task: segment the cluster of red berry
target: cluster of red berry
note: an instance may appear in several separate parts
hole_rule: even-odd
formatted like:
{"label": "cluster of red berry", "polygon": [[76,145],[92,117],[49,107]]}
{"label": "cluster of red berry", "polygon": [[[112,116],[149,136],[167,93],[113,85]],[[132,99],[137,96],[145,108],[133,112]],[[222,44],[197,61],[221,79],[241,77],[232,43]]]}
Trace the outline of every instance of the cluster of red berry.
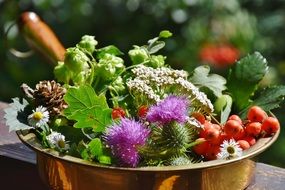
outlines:
{"label": "cluster of red berry", "polygon": [[204,46],[203,46],[201,50],[199,55],[201,60],[203,61],[211,64],[218,67],[224,67],[233,64],[239,57],[239,50],[232,46],[228,44],[216,45],[218,44],[208,44]]}
{"label": "cluster of red berry", "polygon": [[274,117],[269,117],[265,111],[261,108],[257,106],[254,106],[249,109],[247,116],[247,119],[242,121],[238,115],[231,115],[228,119],[224,125],[220,125],[212,123],[206,120],[203,115],[197,113],[193,115],[203,126],[199,133],[199,138],[196,140],[198,144],[192,148],[197,155],[201,155],[207,160],[213,160],[217,158],[217,155],[220,151],[220,147],[224,140],[234,139],[244,151],[246,149],[255,144],[257,139],[266,136],[272,135],[278,131],[280,127],[279,121]]}

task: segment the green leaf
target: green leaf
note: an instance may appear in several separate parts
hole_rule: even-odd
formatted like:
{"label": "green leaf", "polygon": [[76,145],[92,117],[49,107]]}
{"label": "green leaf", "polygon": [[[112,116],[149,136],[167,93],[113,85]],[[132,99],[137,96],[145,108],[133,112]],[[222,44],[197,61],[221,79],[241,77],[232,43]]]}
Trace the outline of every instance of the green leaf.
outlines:
{"label": "green leaf", "polygon": [[21,102],[19,98],[12,98],[13,102],[9,104],[9,107],[4,110],[5,114],[4,117],[6,120],[6,125],[9,126],[9,132],[14,131],[20,130],[31,129],[32,127],[27,124],[27,121],[28,115],[26,110],[29,105],[29,104],[24,98]]}
{"label": "green leaf", "polygon": [[172,36],[173,35],[170,31],[166,30],[164,30],[160,32],[159,37],[162,38],[168,38]]}
{"label": "green leaf", "polygon": [[112,123],[111,116],[111,110],[108,106],[105,96],[103,95],[98,96],[90,85],[85,85],[78,88],[69,88],[64,98],[65,102],[68,104],[68,108],[63,112],[68,119],[77,121],[74,126],[76,128],[93,128],[93,131],[98,132],[103,132],[108,125]]}
{"label": "green leaf", "polygon": [[231,93],[236,106],[237,106],[238,110],[242,110],[250,104],[250,98],[253,94],[257,88],[258,83],[260,82],[266,73],[268,69],[266,60],[259,52],[255,52],[255,53],[247,56],[243,58],[235,64],[231,70],[230,71],[228,78],[228,84],[227,86],[230,93]]}
{"label": "green leaf", "polygon": [[157,52],[165,46],[165,42],[163,41],[155,41],[155,42],[149,45],[147,49],[148,49],[149,53],[149,54],[153,54]]}
{"label": "green leaf", "polygon": [[101,140],[98,138],[94,138],[96,139],[92,139],[88,144],[88,148],[92,156],[97,158],[103,154],[103,149]]}
{"label": "green leaf", "polygon": [[275,86],[266,88],[260,91],[258,96],[257,97],[246,109],[242,110],[241,115],[241,117],[245,117],[247,111],[250,106],[256,105],[262,107],[264,111],[269,111],[276,108],[280,107],[280,104],[284,101],[285,95],[285,86],[283,85],[281,86]]}
{"label": "green leaf", "polygon": [[113,45],[108,45],[110,46],[107,46],[97,50],[97,58],[100,59],[105,56],[103,55],[106,54],[108,54],[106,53],[111,54],[116,56],[123,55],[124,55],[124,53],[120,51],[117,47]]}
{"label": "green leaf", "polygon": [[79,152],[81,157],[82,157],[82,159],[86,160],[90,160],[87,148],[87,145],[82,141],[80,142],[79,142],[77,147],[78,151]]}
{"label": "green leaf", "polygon": [[223,92],[226,88],[225,84],[227,83],[226,79],[219,75],[215,74],[209,74],[210,70],[210,67],[206,65],[202,66],[200,66],[195,69],[192,76],[189,79],[192,83],[198,87],[205,87],[212,91],[213,92],[215,96],[220,97],[222,94],[222,90]]}
{"label": "green leaf", "polygon": [[221,96],[216,100],[214,104],[215,110],[215,111],[220,117],[220,123],[223,124],[226,122],[231,112],[232,103],[232,99],[231,96],[227,95],[223,95]]}
{"label": "green leaf", "polygon": [[112,164],[111,159],[111,157],[106,155],[102,155],[98,157],[98,159],[99,163],[108,165]]}

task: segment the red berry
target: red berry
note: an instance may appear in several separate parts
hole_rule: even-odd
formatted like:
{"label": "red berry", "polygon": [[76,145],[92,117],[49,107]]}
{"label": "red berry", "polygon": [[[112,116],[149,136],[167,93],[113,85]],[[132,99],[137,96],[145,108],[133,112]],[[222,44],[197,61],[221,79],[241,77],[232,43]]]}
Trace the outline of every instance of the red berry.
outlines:
{"label": "red berry", "polygon": [[206,122],[204,125],[204,127],[200,132],[199,136],[202,138],[204,138],[209,141],[215,141],[219,138],[220,134],[220,132],[214,125],[209,122]]}
{"label": "red berry", "polygon": [[221,131],[221,126],[217,124],[212,124],[212,127],[218,130],[219,131]]}
{"label": "red berry", "polygon": [[139,107],[138,112],[138,116],[140,117],[144,117],[142,118],[146,117],[146,115],[148,111],[148,107],[145,105],[143,105]]}
{"label": "red berry", "polygon": [[210,143],[209,142],[204,139],[206,138],[199,138],[195,141],[200,143],[196,145],[193,147],[193,150],[196,154],[201,155],[205,155],[208,150],[210,146]]}
{"label": "red berry", "polygon": [[262,124],[258,122],[251,122],[247,124],[245,129],[247,134],[253,136],[258,136],[260,134],[261,130],[261,126]]}
{"label": "red berry", "polygon": [[238,140],[237,143],[239,144],[240,148],[242,148],[244,150],[248,149],[249,147],[250,149],[250,144],[245,140]]}
{"label": "red berry", "polygon": [[250,146],[254,145],[256,143],[256,139],[254,137],[250,136],[245,136],[247,137],[243,137],[242,140],[244,140],[248,142]]}
{"label": "red berry", "polygon": [[233,137],[238,135],[242,132],[243,128],[242,126],[238,121],[234,120],[228,120],[225,124],[224,128],[224,132],[229,136]]}
{"label": "red berry", "polygon": [[190,115],[193,117],[197,120],[202,124],[204,124],[206,120],[203,114],[199,112],[194,112]]}
{"label": "red berry", "polygon": [[237,115],[232,115],[227,119],[230,120],[235,120],[239,122],[241,125],[242,123],[242,122],[241,118]]}
{"label": "red berry", "polygon": [[209,146],[209,148],[207,152],[204,156],[205,156],[206,160],[213,160],[217,159],[217,154],[220,153],[220,145],[213,145]]}
{"label": "red berry", "polygon": [[277,119],[273,117],[269,117],[267,118],[266,118],[262,124],[262,127],[261,125],[262,130],[266,132],[267,134],[271,134],[275,133],[280,129],[280,125],[278,119]]}
{"label": "red berry", "polygon": [[243,138],[246,134],[245,130],[244,129],[243,127],[242,130],[240,132],[233,136],[233,137],[235,140],[239,140]]}
{"label": "red berry", "polygon": [[248,110],[247,117],[251,122],[259,122],[261,123],[268,117],[266,113],[261,107],[257,106],[253,106]]}
{"label": "red berry", "polygon": [[205,139],[209,141],[210,143],[212,142],[216,142],[219,138],[220,134],[219,130],[215,129],[216,128],[212,128],[205,131],[206,134]]}
{"label": "red berry", "polygon": [[113,108],[111,115],[112,115],[112,119],[118,119],[124,117],[125,117],[125,112],[122,108],[118,107],[117,108]]}

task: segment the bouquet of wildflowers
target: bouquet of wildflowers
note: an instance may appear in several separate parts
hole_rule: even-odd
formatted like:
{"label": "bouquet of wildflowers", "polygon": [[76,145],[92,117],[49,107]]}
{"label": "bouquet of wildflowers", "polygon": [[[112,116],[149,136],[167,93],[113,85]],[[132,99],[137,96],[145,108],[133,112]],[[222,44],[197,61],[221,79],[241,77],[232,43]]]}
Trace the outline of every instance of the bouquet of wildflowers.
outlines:
{"label": "bouquet of wildflowers", "polygon": [[220,159],[229,159],[242,156],[243,150],[250,148],[259,138],[272,135],[278,131],[280,127],[278,120],[268,114],[270,110],[279,106],[285,95],[285,86],[260,87],[259,83],[265,75],[267,70],[267,62],[260,53],[251,54],[238,61],[230,68],[227,80],[222,76],[215,74],[210,74],[210,68],[205,65],[198,67],[190,73],[183,70],[175,70],[165,63],[166,56],[155,54],[166,45],[163,39],[169,38],[172,34],[168,31],[162,31],[158,36],[148,41],[147,45],[135,46],[125,55],[116,47],[112,45],[101,48],[97,48],[98,43],[93,36],[83,36],[80,42],[66,51],[64,62],[59,62],[54,71],[56,81],[40,81],[33,89],[25,84],[21,85],[25,98],[14,98],[6,112],[5,117],[10,130],[25,130],[36,135],[38,140],[44,148],[50,148],[65,154],[102,164],[128,167],[178,165],[189,165],[209,160]]}

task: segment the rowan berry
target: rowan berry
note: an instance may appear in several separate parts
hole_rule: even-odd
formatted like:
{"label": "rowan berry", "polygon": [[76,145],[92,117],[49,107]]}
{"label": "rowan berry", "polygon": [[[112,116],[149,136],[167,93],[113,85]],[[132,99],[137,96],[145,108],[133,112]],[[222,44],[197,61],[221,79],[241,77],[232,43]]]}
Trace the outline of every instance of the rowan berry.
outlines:
{"label": "rowan berry", "polygon": [[261,129],[267,133],[267,134],[271,134],[275,133],[280,129],[280,125],[278,119],[277,119],[273,117],[269,117],[267,118],[266,118],[262,124]]}
{"label": "rowan berry", "polygon": [[245,129],[247,134],[253,136],[258,136],[260,134],[261,130],[261,128],[262,124],[258,122],[251,122],[247,124]]}
{"label": "rowan berry", "polygon": [[261,107],[257,106],[252,106],[248,111],[247,116],[248,120],[250,120],[252,122],[259,122],[261,123],[268,117],[266,113]]}
{"label": "rowan berry", "polygon": [[250,149],[250,144],[245,140],[238,140],[237,143],[239,144],[240,148],[242,148],[244,150],[248,149],[249,147]]}
{"label": "rowan berry", "polygon": [[112,115],[112,119],[119,119],[125,117],[125,112],[122,108],[118,107],[117,108],[113,108],[111,115]]}
{"label": "rowan berry", "polygon": [[224,132],[229,136],[233,137],[238,135],[242,132],[243,128],[241,124],[238,121],[234,120],[228,120],[225,124],[223,130],[224,128]]}

